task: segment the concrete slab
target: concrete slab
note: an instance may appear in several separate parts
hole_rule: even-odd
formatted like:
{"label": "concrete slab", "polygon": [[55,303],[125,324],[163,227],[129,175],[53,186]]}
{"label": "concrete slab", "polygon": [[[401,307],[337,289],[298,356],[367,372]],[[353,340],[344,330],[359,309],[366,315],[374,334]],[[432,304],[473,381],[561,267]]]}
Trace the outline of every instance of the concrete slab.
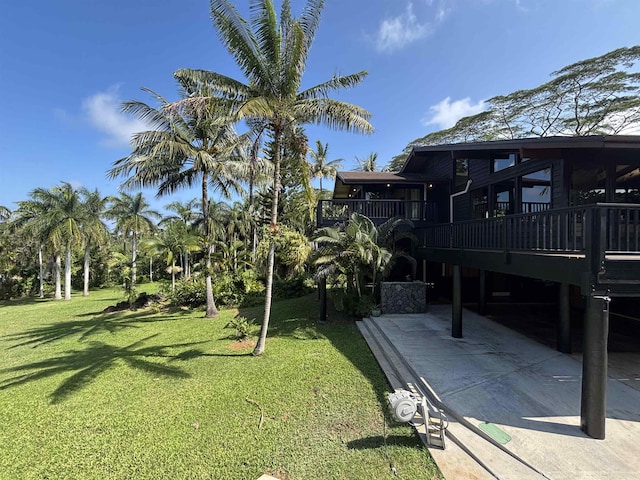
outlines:
{"label": "concrete slab", "polygon": [[[640,390],[624,383],[630,383],[637,387],[636,372],[640,371],[640,355],[619,360],[615,377],[629,379],[622,381],[612,378],[608,381],[606,440],[593,440],[579,429],[580,417],[581,362],[577,359],[560,353],[468,310],[464,310],[463,339],[455,339],[450,336],[451,306],[432,306],[427,314],[385,315],[375,320],[387,337],[410,364],[432,387],[444,403],[476,426],[483,422],[492,422],[512,438],[505,446],[551,479],[640,479],[640,457],[638,447],[640,443]],[[528,478],[522,471],[502,478]]]}

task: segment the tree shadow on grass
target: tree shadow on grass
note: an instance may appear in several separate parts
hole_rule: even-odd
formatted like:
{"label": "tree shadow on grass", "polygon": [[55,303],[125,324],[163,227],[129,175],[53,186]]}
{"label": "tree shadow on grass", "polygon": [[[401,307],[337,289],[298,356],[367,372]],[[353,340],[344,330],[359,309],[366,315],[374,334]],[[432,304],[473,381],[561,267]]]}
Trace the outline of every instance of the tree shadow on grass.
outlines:
{"label": "tree shadow on grass", "polygon": [[179,313],[168,315],[159,315],[150,310],[133,312],[122,312],[106,314],[100,314],[86,320],[74,320],[57,322],[15,333],[1,337],[10,342],[18,342],[7,348],[11,349],[23,346],[30,346],[34,348],[77,335],[82,342],[93,335],[104,333],[116,333],[122,330],[134,328],[139,328],[142,323],[161,322],[181,319],[183,315]]}
{"label": "tree shadow on grass", "polygon": [[389,447],[394,446],[407,447],[411,448],[416,446],[416,441],[412,436],[390,435],[385,438],[381,435],[377,435],[354,440],[347,443],[346,445],[348,449],[356,449],[360,450],[367,449],[377,449],[387,445]]}
{"label": "tree shadow on grass", "polygon": [[190,378],[190,374],[175,365],[168,365],[166,361],[161,363],[152,359],[159,358],[187,360],[203,355],[185,355],[184,351],[177,354],[171,352],[176,349],[192,347],[207,341],[162,345],[143,346],[143,345],[159,335],[155,334],[122,347],[111,345],[101,342],[90,342],[87,348],[83,350],[70,350],[59,356],[36,362],[1,370],[0,375],[9,374],[15,375],[0,381],[0,390],[5,390],[9,388],[33,382],[63,373],[74,372],[63,381],[50,395],[50,403],[55,404],[63,401],[92,382],[102,373],[122,362],[131,367],[153,375],[176,378]]}

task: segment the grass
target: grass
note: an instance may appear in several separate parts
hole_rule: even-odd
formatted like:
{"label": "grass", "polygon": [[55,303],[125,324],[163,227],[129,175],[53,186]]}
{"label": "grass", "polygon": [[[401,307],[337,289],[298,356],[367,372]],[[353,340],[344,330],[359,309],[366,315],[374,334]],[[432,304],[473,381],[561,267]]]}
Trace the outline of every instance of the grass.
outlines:
{"label": "grass", "polygon": [[157,312],[151,309],[103,314],[102,309],[123,299],[120,291],[106,289],[65,301],[29,299],[0,303],[0,479],[254,479],[267,472],[281,479],[394,479],[389,467],[391,461],[400,478],[440,478],[429,454],[409,427],[392,423],[385,411],[386,381],[353,323],[343,319],[316,326],[317,302],[313,296],[274,303],[266,353],[260,357],[251,356],[252,342],[238,343],[224,326],[237,314],[261,321],[261,309],[225,310],[218,319],[202,319],[202,312],[183,311]]}

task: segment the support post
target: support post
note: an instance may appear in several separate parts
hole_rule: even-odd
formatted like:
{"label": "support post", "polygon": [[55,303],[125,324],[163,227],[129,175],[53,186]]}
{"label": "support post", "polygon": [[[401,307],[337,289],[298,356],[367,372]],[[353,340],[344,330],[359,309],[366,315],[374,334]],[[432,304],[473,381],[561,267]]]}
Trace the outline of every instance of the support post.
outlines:
{"label": "support post", "polygon": [[571,341],[570,301],[569,290],[569,284],[565,283],[560,283],[559,294],[559,318],[557,336],[557,350],[563,353],[571,353],[572,348]]}
{"label": "support post", "polygon": [[318,284],[319,296],[319,322],[323,323],[327,321],[327,316],[326,283],[326,278],[320,279]]}
{"label": "support post", "polygon": [[479,292],[478,313],[483,316],[486,315],[487,307],[487,303],[486,280],[486,270],[479,270]]}
{"label": "support post", "polygon": [[587,300],[587,308],[584,319],[583,364],[581,400],[581,429],[592,438],[605,439],[606,401],[607,367],[607,344],[609,324],[609,306],[610,298],[606,296],[588,295]]}
{"label": "support post", "polygon": [[462,314],[461,281],[461,265],[453,265],[453,288],[452,321],[452,337],[457,338],[462,338]]}

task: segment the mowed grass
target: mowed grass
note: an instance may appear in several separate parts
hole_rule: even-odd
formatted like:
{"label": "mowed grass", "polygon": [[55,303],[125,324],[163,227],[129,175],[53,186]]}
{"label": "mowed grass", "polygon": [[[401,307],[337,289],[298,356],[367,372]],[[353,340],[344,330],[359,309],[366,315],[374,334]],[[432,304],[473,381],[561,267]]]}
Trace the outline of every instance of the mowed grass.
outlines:
{"label": "mowed grass", "polygon": [[[314,295],[274,303],[266,354],[253,358],[251,344],[243,345],[228,337],[234,332],[224,327],[238,310],[223,311],[218,319],[204,319],[200,311],[157,312],[152,309],[104,314],[101,310],[122,300],[122,291],[105,289],[84,298],[77,294],[68,302],[31,299],[0,303],[0,479],[256,479],[265,472],[283,479],[394,479],[389,463],[396,467],[399,479],[440,478],[428,452],[408,426],[394,424],[386,414],[385,395],[389,387],[354,323],[343,319],[316,326],[318,304]],[[261,321],[261,308],[243,310],[240,314]]]}

